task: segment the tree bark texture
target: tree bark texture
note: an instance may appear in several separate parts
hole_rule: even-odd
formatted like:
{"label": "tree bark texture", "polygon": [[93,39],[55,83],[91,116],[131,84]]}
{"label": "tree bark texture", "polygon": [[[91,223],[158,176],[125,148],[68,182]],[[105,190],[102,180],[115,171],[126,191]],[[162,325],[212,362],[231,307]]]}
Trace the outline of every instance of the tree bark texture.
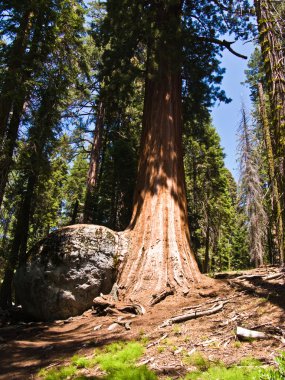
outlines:
{"label": "tree bark texture", "polygon": [[22,73],[24,62],[24,58],[31,26],[31,22],[32,13],[30,9],[27,9],[24,13],[18,29],[18,33],[15,39],[8,58],[7,68],[0,98],[0,131],[1,145],[5,136],[10,116],[15,108],[15,100],[19,95],[16,90],[21,85],[22,79]]}
{"label": "tree bark texture", "polygon": [[21,119],[23,107],[25,99],[25,95],[24,94],[19,103],[13,111],[13,114],[9,123],[6,138],[4,143],[3,150],[0,157],[0,207],[2,204],[9,175],[13,162],[13,154],[15,147],[18,135],[18,131]]}
{"label": "tree bark texture", "polygon": [[203,269],[204,273],[207,273],[209,269],[210,255],[210,225],[209,220],[207,220],[207,224],[205,242],[205,256]]}
{"label": "tree bark texture", "polygon": [[278,247],[279,257],[280,262],[284,264],[284,240],[283,221],[282,208],[280,200],[280,197],[277,180],[275,173],[274,158],[271,137],[268,117],[265,102],[263,87],[260,82],[258,85],[259,100],[260,108],[260,114],[262,122],[263,127],[263,131],[266,148],[267,157],[268,163],[268,168],[269,176],[271,184],[274,206],[274,217],[276,226],[277,234]]}
{"label": "tree bark texture", "polygon": [[90,160],[87,181],[86,195],[85,199],[83,219],[83,223],[92,223],[94,215],[94,198],[98,180],[99,168],[102,144],[103,133],[104,121],[104,112],[103,103],[100,101],[98,105],[96,125],[94,133],[93,142],[91,150]]}
{"label": "tree bark texture", "polygon": [[269,90],[269,96],[271,111],[271,125],[272,145],[274,157],[275,173],[277,180],[283,217],[283,222],[285,219],[285,154],[285,85],[284,76],[285,60],[284,37],[284,15],[279,14],[279,9],[283,5],[271,0],[254,0],[256,12],[259,32],[259,37]]}
{"label": "tree bark texture", "polygon": [[[22,63],[17,59],[17,67],[20,71],[17,76],[17,82],[11,81],[9,83],[10,88],[6,88],[4,93],[2,94],[4,103],[1,104],[2,100],[0,100],[0,110],[4,112],[2,121],[0,116],[0,122],[7,122],[1,125],[5,138],[0,142],[1,146],[0,153],[0,207],[2,203],[9,174],[13,163],[13,154],[16,146],[19,128],[25,104],[30,95],[32,88],[28,83],[32,77],[34,75],[41,69],[41,65],[37,65],[35,70],[35,63],[38,59],[44,62],[46,57],[49,53],[48,49],[42,50],[42,45],[40,42],[45,14],[38,14],[35,21],[33,37],[32,38],[29,51],[26,54],[23,46],[22,51]],[[33,12],[27,12],[26,19],[26,28],[25,37],[29,30],[30,32],[30,27],[29,23]],[[11,101],[10,108],[8,102],[9,98]]]}
{"label": "tree bark texture", "polygon": [[143,124],[137,183],[135,192],[133,213],[130,225],[126,232],[130,239],[130,246],[128,254],[121,268],[118,280],[120,291],[123,296],[146,301],[152,296],[170,288],[179,293],[188,293],[194,282],[199,281],[201,275],[190,247],[190,235],[188,225],[187,208],[182,150],[181,78],[180,74],[181,66],[176,64],[180,53],[179,48],[180,14],[180,2],[161,2],[157,6],[157,14],[156,25],[160,33],[159,41],[152,41],[152,55],[149,50],[149,58],[146,82]]}

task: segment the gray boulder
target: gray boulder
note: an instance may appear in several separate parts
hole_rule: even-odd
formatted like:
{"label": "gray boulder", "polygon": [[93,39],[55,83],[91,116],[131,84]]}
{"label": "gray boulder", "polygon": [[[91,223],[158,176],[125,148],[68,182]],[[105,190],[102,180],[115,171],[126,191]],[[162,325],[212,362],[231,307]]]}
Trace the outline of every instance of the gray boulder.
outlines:
{"label": "gray boulder", "polygon": [[109,293],[115,280],[115,260],[117,256],[119,239],[117,233],[105,227],[93,225],[76,225],[63,228],[52,233],[34,246],[30,252],[29,261],[25,267],[20,267],[15,276],[15,288],[17,302],[21,304],[24,311],[34,319],[47,321],[57,319],[64,319],[80,314],[92,306],[93,299],[101,293]]}

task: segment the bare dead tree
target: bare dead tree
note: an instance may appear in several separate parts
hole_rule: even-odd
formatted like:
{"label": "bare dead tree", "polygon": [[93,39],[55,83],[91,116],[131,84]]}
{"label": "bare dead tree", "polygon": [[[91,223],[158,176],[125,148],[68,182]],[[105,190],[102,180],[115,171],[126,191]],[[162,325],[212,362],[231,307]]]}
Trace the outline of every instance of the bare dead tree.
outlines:
{"label": "bare dead tree", "polygon": [[267,215],[265,211],[263,199],[263,192],[260,179],[256,145],[254,138],[254,132],[249,123],[249,118],[245,109],[243,104],[241,110],[242,116],[239,129],[239,149],[240,171],[240,178],[239,185],[240,199],[245,209],[248,220],[249,245],[251,262],[257,267],[263,264],[265,252],[265,246],[267,226]]}

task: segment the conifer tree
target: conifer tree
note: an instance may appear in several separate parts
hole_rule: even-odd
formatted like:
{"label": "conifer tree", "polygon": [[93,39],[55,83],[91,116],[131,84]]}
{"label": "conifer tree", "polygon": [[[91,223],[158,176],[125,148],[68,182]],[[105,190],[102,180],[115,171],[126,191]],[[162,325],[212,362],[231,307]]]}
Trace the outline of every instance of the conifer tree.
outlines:
{"label": "conifer tree", "polygon": [[[266,76],[267,85],[270,105],[270,133],[272,140],[273,156],[275,168],[275,172],[280,200],[282,213],[278,218],[277,226],[280,222],[284,227],[285,219],[285,200],[284,196],[285,176],[285,87],[284,78],[285,56],[284,40],[285,30],[284,15],[285,17],[285,10],[283,2],[264,0],[254,0],[258,24],[259,38]],[[284,235],[280,237],[280,228],[278,228],[279,232],[278,241],[279,241],[280,261],[284,262]],[[283,239],[282,244],[280,239]]]}
{"label": "conifer tree", "polygon": [[54,53],[61,43],[60,49],[64,50],[73,49],[80,50],[80,40],[84,31],[84,13],[81,0],[75,2],[68,0],[61,0],[49,1],[25,1],[20,4],[4,1],[1,6],[0,11],[9,15],[3,17],[5,37],[11,38],[11,43],[5,49],[4,69],[2,73],[0,101],[0,134],[1,138],[0,161],[0,206],[1,206],[9,173],[11,169],[14,150],[16,146],[20,124],[25,106],[30,98],[35,84],[39,79],[42,68]]}
{"label": "conifer tree", "polygon": [[23,190],[16,216],[11,246],[0,291],[0,305],[5,308],[9,307],[11,303],[11,288],[15,265],[25,265],[27,258],[27,250],[30,224],[34,209],[33,205],[37,187],[41,174],[49,171],[51,157],[60,128],[61,115],[63,108],[69,105],[78,91],[77,78],[84,64],[83,54],[84,50],[82,42],[83,21],[81,9],[68,0],[64,0],[57,9],[49,9],[49,11],[56,11],[56,25],[52,25],[57,31],[52,49],[47,57],[37,79],[38,83],[32,95],[29,111],[30,126],[22,159],[23,163],[22,175],[23,179]]}
{"label": "conifer tree", "polygon": [[[190,88],[192,83],[199,88],[197,94],[207,107],[213,96],[222,95],[217,89],[221,76],[217,65],[200,66],[201,53],[214,62],[215,53],[221,48],[226,48],[234,52],[230,43],[218,38],[230,26],[232,32],[241,32],[240,24],[236,22],[235,10],[228,3],[225,7],[216,2],[161,1],[151,2],[131,2],[127,0],[120,4],[110,0],[107,4],[106,33],[110,48],[106,50],[104,57],[109,76],[105,75],[108,81],[114,81],[116,75],[124,73],[126,67],[130,68],[132,59],[143,44],[147,53],[144,108],[138,175],[134,198],[134,206],[131,222],[126,232],[130,239],[129,253],[119,273],[119,286],[123,295],[138,297],[142,299],[147,298],[152,294],[163,292],[170,288],[174,291],[185,293],[189,291],[193,283],[201,279],[190,245],[182,153],[182,66],[185,71],[185,89]],[[194,67],[200,75],[195,83]],[[186,64],[192,58],[192,65]],[[200,21],[205,26],[201,30]],[[128,35],[124,32],[128,28]]]}
{"label": "conifer tree", "polygon": [[241,112],[242,116],[239,133],[240,143],[239,142],[240,165],[240,187],[241,201],[245,210],[248,220],[249,244],[251,263],[256,267],[257,267],[263,264],[265,256],[265,249],[267,220],[267,216],[264,207],[263,193],[259,173],[258,162],[255,147],[254,137],[252,131],[249,126],[249,122],[243,105]]}

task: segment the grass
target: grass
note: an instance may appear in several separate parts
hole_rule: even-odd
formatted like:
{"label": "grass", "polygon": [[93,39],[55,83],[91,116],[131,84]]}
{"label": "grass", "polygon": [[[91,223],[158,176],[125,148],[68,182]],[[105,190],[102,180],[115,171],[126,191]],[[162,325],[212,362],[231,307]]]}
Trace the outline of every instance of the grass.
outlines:
{"label": "grass", "polygon": [[[254,358],[249,357],[242,360],[238,365],[227,367],[221,363],[211,366],[206,370],[195,371],[190,373],[186,375],[183,380],[285,380],[285,353],[283,352],[275,359],[277,368],[270,367],[268,368],[263,368],[262,363],[258,360]],[[201,359],[195,359],[196,363],[197,364],[201,363]]]}
{"label": "grass", "polygon": [[178,325],[174,325],[172,328],[173,333],[176,337],[177,336],[182,334],[181,329],[182,328]]}
{"label": "grass", "polygon": [[[144,348],[141,342],[119,342],[108,345],[102,349],[96,349],[93,357],[83,357],[76,355],[71,359],[71,364],[66,366],[55,369],[44,369],[39,372],[38,376],[45,380],[63,380],[67,379],[80,380],[154,380],[158,379],[155,373],[151,371],[145,366],[138,366],[137,362],[142,356],[144,352]],[[285,353],[281,353],[276,359],[277,368],[263,368],[261,362],[255,358],[249,357],[242,359],[238,365],[227,367],[222,363],[212,363],[204,356],[199,352],[195,352],[189,356],[184,356],[183,360],[186,365],[196,366],[196,370],[187,374],[182,380],[285,380]],[[97,366],[105,373],[99,377],[91,376],[86,377],[80,372],[84,368],[92,368]]]}
{"label": "grass", "polygon": [[186,356],[183,359],[184,364],[189,365],[196,367],[199,371],[206,371],[210,366],[210,361],[199,352],[194,352],[193,354]]}
{"label": "grass", "polygon": [[240,367],[236,366],[228,368],[221,366],[214,366],[210,368],[205,372],[193,372],[185,376],[185,380],[256,380],[260,379],[260,368],[252,368]]}
{"label": "grass", "polygon": [[212,364],[200,354],[192,359],[192,364],[201,370],[188,373],[184,379],[185,380],[256,380],[260,379],[261,369],[261,362],[253,358],[246,358],[241,361],[239,365],[233,366],[228,368],[222,363],[210,365]]}
{"label": "grass", "polygon": [[42,370],[39,372],[39,376],[46,380],[57,380],[72,379],[83,380],[88,379],[84,376],[80,376],[80,369],[85,368],[90,368],[99,365],[100,369],[104,371],[107,374],[95,379],[102,380],[155,380],[157,379],[156,375],[144,366],[137,366],[137,362],[144,352],[144,347],[139,342],[130,342],[126,343],[122,342],[118,342],[106,346],[103,350],[96,349],[94,357],[89,358],[77,356],[73,357],[69,366],[62,367],[58,369]]}
{"label": "grass", "polygon": [[71,366],[63,367],[62,367],[58,369],[52,369],[48,370],[44,369],[40,371],[38,375],[46,380],[63,380],[74,375],[75,375],[77,369],[76,368],[74,365],[69,365]]}

